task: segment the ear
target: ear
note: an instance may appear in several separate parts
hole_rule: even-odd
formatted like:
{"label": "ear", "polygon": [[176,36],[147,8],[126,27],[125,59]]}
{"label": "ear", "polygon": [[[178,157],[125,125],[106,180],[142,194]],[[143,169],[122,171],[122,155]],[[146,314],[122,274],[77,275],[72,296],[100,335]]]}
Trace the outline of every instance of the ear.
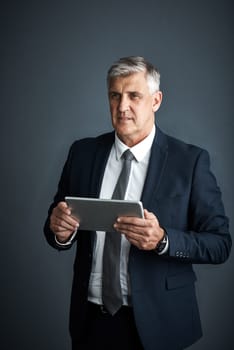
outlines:
{"label": "ear", "polygon": [[159,108],[161,104],[162,100],[162,98],[163,96],[161,91],[159,91],[155,92],[152,96],[152,108],[153,112],[156,112]]}

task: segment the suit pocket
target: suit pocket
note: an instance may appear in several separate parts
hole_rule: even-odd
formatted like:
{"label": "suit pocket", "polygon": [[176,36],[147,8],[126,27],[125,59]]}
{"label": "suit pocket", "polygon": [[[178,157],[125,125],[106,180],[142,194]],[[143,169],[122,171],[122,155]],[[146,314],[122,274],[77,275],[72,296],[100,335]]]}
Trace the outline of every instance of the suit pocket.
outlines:
{"label": "suit pocket", "polygon": [[171,290],[185,287],[195,283],[197,279],[194,271],[188,271],[172,276],[168,276],[166,280],[166,288],[169,290]]}

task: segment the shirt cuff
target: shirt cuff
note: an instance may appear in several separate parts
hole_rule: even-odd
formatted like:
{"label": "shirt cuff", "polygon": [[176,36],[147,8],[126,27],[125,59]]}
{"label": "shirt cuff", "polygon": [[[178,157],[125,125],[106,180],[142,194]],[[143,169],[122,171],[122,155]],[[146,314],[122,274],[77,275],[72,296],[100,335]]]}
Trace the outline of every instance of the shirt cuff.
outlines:
{"label": "shirt cuff", "polygon": [[72,244],[74,239],[75,238],[77,234],[77,230],[75,230],[73,234],[70,236],[69,240],[63,243],[59,241],[58,240],[55,234],[55,237],[54,235],[55,241],[58,245],[59,245],[64,247]]}

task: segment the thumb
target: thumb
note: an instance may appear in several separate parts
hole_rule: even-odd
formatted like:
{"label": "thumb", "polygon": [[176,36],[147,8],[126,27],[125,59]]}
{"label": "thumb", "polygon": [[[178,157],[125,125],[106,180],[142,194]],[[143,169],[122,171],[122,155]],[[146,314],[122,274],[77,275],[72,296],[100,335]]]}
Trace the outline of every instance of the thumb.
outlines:
{"label": "thumb", "polygon": [[63,212],[68,214],[69,215],[70,215],[70,211],[68,205],[65,201],[63,201],[58,204],[58,208]]}
{"label": "thumb", "polygon": [[150,212],[146,209],[144,209],[144,218],[147,219],[154,219],[155,217],[155,215],[151,212]]}

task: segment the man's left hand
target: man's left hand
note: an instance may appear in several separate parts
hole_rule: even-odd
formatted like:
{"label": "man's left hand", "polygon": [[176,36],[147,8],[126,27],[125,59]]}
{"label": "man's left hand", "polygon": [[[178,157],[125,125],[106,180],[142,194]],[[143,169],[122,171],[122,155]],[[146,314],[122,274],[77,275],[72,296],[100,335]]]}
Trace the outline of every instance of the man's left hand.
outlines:
{"label": "man's left hand", "polygon": [[157,217],[153,213],[148,211],[145,208],[144,213],[144,218],[130,217],[119,217],[114,225],[114,227],[117,231],[126,236],[126,238],[130,243],[143,250],[151,250],[155,249],[159,241],[163,238],[164,234],[164,230],[160,226]]}

